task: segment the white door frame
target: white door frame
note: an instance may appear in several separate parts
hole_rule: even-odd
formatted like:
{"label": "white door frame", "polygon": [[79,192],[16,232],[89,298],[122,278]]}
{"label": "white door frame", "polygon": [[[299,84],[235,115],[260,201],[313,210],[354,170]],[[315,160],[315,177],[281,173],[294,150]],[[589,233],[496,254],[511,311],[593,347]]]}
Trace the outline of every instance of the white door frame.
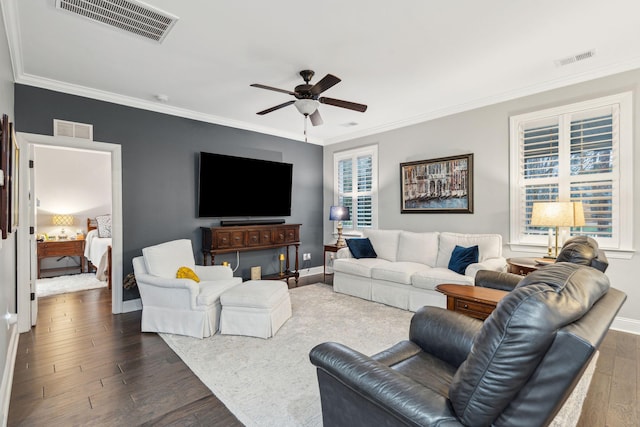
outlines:
{"label": "white door frame", "polygon": [[[18,132],[16,135],[21,148],[27,148],[33,144],[51,146],[72,148],[111,153],[112,218],[112,314],[123,313],[123,293],[122,280],[123,270],[122,266],[123,262],[122,185],[122,169],[121,146],[117,144],[92,141],[75,138],[24,133]],[[18,283],[17,298],[18,326],[19,332],[28,332],[31,327],[31,309],[30,288],[23,283]],[[31,259],[37,260],[37,255],[33,253],[29,255],[22,253],[17,260],[19,277],[28,277],[31,266]],[[29,247],[29,223],[20,221],[18,237],[23,247]],[[20,192],[19,206],[27,207],[29,202],[27,192]],[[28,156],[21,156],[21,167],[28,167]],[[25,149],[22,153],[27,153],[30,149]]]}

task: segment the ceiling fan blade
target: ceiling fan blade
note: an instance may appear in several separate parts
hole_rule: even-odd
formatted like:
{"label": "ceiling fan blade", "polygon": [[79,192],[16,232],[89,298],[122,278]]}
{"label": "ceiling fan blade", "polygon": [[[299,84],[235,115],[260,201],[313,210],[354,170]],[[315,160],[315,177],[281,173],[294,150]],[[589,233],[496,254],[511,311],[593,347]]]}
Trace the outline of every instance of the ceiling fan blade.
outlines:
{"label": "ceiling fan blade", "polygon": [[361,112],[365,112],[367,108],[367,105],[331,98],[321,97],[317,100],[321,103],[339,107],[353,110]]}
{"label": "ceiling fan blade", "polygon": [[331,74],[327,74],[327,75],[314,85],[312,86],[310,90],[313,95],[318,95],[332,87],[341,81],[341,79]]}
{"label": "ceiling fan blade", "polygon": [[295,93],[288,90],[281,89],[264,85],[260,84],[252,84],[249,86],[253,87],[265,89],[279,92],[288,94],[294,96],[295,96]]}
{"label": "ceiling fan blade", "polygon": [[313,126],[323,125],[323,121],[320,115],[319,110],[316,109],[316,111],[310,115],[309,114],[309,118]]}
{"label": "ceiling fan blade", "polygon": [[255,114],[262,115],[263,115],[274,111],[285,107],[291,105],[295,102],[295,100],[291,100],[286,102],[270,108],[259,112]]}

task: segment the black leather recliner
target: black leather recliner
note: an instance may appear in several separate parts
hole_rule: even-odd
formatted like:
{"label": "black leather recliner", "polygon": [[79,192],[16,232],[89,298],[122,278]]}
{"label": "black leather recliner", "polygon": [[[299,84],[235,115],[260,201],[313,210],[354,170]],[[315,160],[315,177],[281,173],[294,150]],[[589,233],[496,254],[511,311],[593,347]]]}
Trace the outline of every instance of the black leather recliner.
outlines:
{"label": "black leather recliner", "polygon": [[[557,257],[555,262],[566,262],[593,267],[605,273],[608,266],[608,260],[604,251],[600,249],[598,244],[593,238],[586,236],[574,236],[566,241]],[[474,281],[475,286],[488,287],[501,290],[510,291],[520,282],[522,276],[516,274],[505,272],[498,272],[490,270],[479,270],[476,275]]]}
{"label": "black leather recliner", "polygon": [[605,273],[608,266],[608,260],[604,251],[600,249],[597,241],[590,237],[586,236],[575,236],[565,241],[556,259],[556,262],[569,262],[593,267]]}
{"label": "black leather recliner", "polygon": [[321,398],[323,422],[325,426],[545,426],[550,423],[579,380],[626,298],[625,293],[610,287],[608,277],[597,269],[567,262],[558,262],[536,271],[521,279],[516,288],[505,296],[485,322],[455,312],[428,306],[419,309],[411,320],[409,339],[371,357],[338,343],[321,343],[310,351],[310,360],[316,366]]}

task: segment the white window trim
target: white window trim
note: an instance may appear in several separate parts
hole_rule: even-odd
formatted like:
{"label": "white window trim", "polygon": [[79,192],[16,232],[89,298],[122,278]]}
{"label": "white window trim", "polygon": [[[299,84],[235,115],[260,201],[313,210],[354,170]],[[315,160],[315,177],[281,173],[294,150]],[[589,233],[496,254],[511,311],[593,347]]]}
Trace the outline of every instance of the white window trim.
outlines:
{"label": "white window trim", "polygon": [[619,211],[615,213],[620,224],[620,239],[618,248],[611,248],[603,247],[608,257],[615,258],[630,259],[635,251],[632,246],[633,242],[633,109],[632,91],[613,95],[577,103],[514,116],[510,117],[510,244],[511,250],[525,252],[540,252],[540,247],[546,247],[545,237],[539,237],[540,242],[520,241],[519,228],[519,220],[522,216],[520,211],[522,207],[519,201],[520,188],[519,149],[519,122],[539,119],[550,116],[557,116],[570,112],[595,108],[618,103],[620,107],[619,118],[620,122],[619,135],[619,178],[617,183],[620,189],[620,200]]}
{"label": "white window trim", "polygon": [[[339,162],[343,160],[357,158],[358,156],[370,154],[372,157],[372,222],[371,229],[378,229],[378,145],[374,144],[334,153],[333,166],[333,205],[337,204],[339,199],[338,176]],[[361,235],[362,229],[355,228],[355,225],[353,229],[343,229],[343,235]],[[337,235],[336,223],[333,226],[333,233]]]}

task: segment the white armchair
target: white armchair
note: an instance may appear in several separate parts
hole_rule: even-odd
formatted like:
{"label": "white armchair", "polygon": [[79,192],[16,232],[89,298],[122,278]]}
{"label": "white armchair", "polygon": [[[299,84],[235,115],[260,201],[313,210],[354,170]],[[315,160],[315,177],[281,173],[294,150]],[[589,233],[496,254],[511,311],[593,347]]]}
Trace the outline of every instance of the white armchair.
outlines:
{"label": "white armchair", "polygon": [[[235,286],[242,283],[242,278],[234,277],[231,268],[224,266],[199,266],[195,264],[191,241],[187,239],[180,239],[145,248],[142,251],[143,255],[132,259],[134,272],[142,303],[142,312],[141,331],[146,332],[160,332],[184,335],[202,338],[215,334],[218,330],[221,307],[219,298],[222,293]],[[201,282],[185,278],[176,278],[177,270],[182,267],[187,267],[196,273]]]}

